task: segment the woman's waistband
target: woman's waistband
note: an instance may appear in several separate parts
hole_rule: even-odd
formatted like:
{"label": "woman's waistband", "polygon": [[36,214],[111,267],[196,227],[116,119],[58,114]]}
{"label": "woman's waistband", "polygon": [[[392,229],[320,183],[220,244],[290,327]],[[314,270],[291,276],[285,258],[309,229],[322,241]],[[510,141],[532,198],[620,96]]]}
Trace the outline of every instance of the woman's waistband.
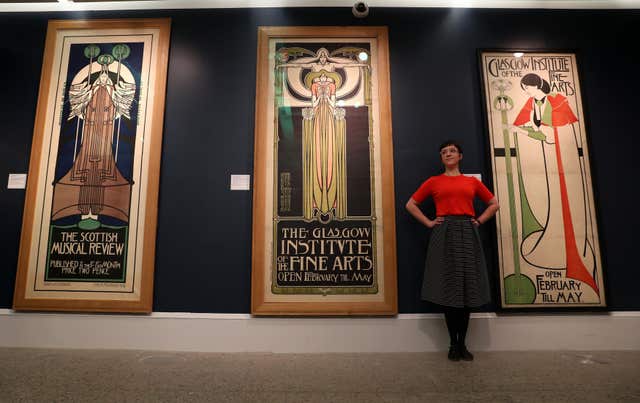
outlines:
{"label": "woman's waistband", "polygon": [[447,215],[443,216],[440,217],[442,217],[446,220],[457,221],[469,221],[474,217],[467,215]]}

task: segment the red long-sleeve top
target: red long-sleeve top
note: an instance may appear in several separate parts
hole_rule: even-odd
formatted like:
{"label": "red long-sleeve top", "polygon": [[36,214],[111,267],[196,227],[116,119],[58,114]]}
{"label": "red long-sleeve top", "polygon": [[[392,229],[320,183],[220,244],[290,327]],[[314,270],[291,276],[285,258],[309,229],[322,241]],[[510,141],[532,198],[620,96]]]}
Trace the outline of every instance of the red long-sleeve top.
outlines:
{"label": "red long-sleeve top", "polygon": [[462,175],[453,176],[441,175],[431,177],[424,182],[412,196],[413,200],[420,204],[429,196],[433,197],[435,203],[437,216],[454,215],[476,216],[473,204],[474,197],[478,197],[486,203],[494,197],[482,182],[475,178]]}

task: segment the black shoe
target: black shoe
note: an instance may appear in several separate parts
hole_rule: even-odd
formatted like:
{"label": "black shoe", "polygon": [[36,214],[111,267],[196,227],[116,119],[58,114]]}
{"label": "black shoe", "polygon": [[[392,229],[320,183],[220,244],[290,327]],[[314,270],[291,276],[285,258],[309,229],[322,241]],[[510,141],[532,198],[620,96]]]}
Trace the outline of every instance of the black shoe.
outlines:
{"label": "black shoe", "polygon": [[461,357],[460,354],[458,347],[458,346],[455,345],[451,345],[449,349],[448,355],[448,359],[452,361],[459,361]]}
{"label": "black shoe", "polygon": [[458,350],[459,358],[465,361],[472,361],[475,359],[474,358],[473,354],[468,351],[465,345],[459,345]]}

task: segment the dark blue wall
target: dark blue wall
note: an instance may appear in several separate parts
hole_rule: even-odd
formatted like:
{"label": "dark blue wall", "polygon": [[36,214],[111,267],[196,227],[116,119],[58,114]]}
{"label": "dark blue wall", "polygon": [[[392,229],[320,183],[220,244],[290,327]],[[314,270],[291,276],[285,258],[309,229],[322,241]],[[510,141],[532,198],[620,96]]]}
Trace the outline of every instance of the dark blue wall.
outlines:
{"label": "dark blue wall", "polygon": [[[491,177],[481,100],[477,56],[477,48],[534,48],[569,49],[578,51],[591,154],[608,304],[611,310],[640,310],[640,273],[632,247],[638,220],[633,203],[633,139],[638,133],[638,39],[640,35],[640,13],[636,11],[469,10],[457,9],[374,9],[365,21],[354,19],[349,8],[305,8],[132,12],[44,13],[0,14],[0,181],[5,181],[9,173],[27,172],[45,36],[48,19],[77,18],[172,17],[172,26],[160,185],[154,301],[154,311],[241,313],[250,312],[252,192],[229,191],[229,174],[252,173],[257,26],[267,25],[385,25],[389,26],[394,150],[399,310],[403,313],[434,311],[435,307],[418,300],[427,232],[404,211],[404,204],[423,179],[441,170],[436,147],[443,138],[456,137],[465,145],[465,171],[482,173],[487,183]],[[24,201],[23,190],[7,190],[4,182],[0,188],[0,242],[4,263],[0,272],[0,308],[11,308]],[[494,236],[489,226],[483,231],[495,288],[498,275]]]}

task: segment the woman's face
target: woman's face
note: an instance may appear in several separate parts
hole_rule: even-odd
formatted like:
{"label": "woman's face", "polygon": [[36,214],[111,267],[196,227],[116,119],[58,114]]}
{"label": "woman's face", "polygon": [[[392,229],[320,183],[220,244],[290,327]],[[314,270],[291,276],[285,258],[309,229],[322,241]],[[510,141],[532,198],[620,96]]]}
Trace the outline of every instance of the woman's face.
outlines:
{"label": "woman's face", "polygon": [[530,97],[539,98],[540,98],[544,96],[544,94],[539,88],[535,86],[523,85],[524,90]]}
{"label": "woman's face", "polygon": [[449,145],[444,147],[440,150],[440,154],[442,163],[447,167],[453,168],[459,165],[459,163],[462,158],[462,154],[460,153],[455,145]]}
{"label": "woman's face", "polygon": [[318,59],[321,65],[322,63],[322,65],[326,64],[327,60],[328,54],[324,49],[321,49],[318,54]]}

